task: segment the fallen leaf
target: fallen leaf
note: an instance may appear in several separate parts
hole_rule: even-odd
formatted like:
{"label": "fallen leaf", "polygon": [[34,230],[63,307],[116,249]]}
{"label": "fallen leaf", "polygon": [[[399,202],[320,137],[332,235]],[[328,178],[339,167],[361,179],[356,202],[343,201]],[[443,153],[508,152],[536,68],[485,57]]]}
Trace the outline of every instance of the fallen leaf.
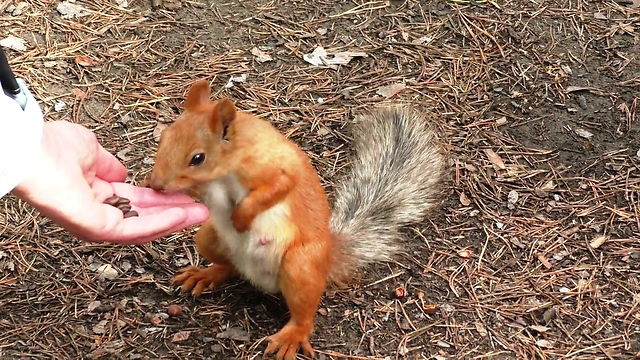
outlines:
{"label": "fallen leaf", "polygon": [[92,328],[93,333],[98,334],[104,334],[106,331],[105,327],[108,323],[108,320],[102,320]]}
{"label": "fallen leaf", "polygon": [[247,78],[247,74],[242,74],[242,75],[234,77],[232,75],[229,80],[225,86],[225,88],[230,88],[235,85],[233,84],[236,83],[245,82]]}
{"label": "fallen leaf", "polygon": [[91,312],[101,305],[101,302],[99,301],[92,301],[88,306],[88,311]]}
{"label": "fallen leaf", "polygon": [[468,198],[464,192],[460,193],[460,200],[461,204],[465,206],[469,206],[471,203],[470,199]]}
{"label": "fallen leaf", "polygon": [[220,339],[229,339],[239,341],[249,341],[250,339],[249,333],[237,327],[232,327],[222,332],[217,334],[216,337]]}
{"label": "fallen leaf", "polygon": [[[21,2],[16,5],[12,12],[11,11],[11,6],[4,11],[11,12],[12,15],[17,16],[23,14],[23,10],[27,8],[30,5],[26,2]],[[0,12],[2,11],[3,6],[0,6]]]}
{"label": "fallen leaf", "polygon": [[590,247],[594,249],[596,249],[605,243],[609,238],[608,236],[604,235],[600,235],[593,239],[589,244]]}
{"label": "fallen leaf", "polygon": [[272,61],[273,59],[270,55],[254,46],[251,51],[251,55],[252,54],[256,57],[256,61],[260,62],[261,63],[269,61]]}
{"label": "fallen leaf", "polygon": [[348,63],[355,57],[367,57],[367,54],[363,52],[352,52],[348,51],[344,52],[340,52],[333,54],[333,58],[330,58],[329,55],[323,47],[319,46],[314,49],[312,53],[303,55],[303,60],[315,66],[328,66],[335,69],[338,68],[334,65],[343,65]]}
{"label": "fallen leaf", "polygon": [[79,65],[87,67],[88,66],[92,66],[94,62],[92,59],[86,56],[81,55],[77,55],[75,58],[75,63]]}
{"label": "fallen leaf", "polygon": [[133,146],[128,146],[118,152],[116,154],[117,157],[124,162],[126,162],[130,159],[126,154],[131,151],[133,150]]}
{"label": "fallen leaf", "polygon": [[383,96],[387,99],[388,99],[394,96],[406,88],[405,84],[403,83],[396,83],[398,84],[394,84],[380,87],[377,91],[376,93],[379,95]]}
{"label": "fallen leaf", "polygon": [[542,333],[547,331],[551,329],[549,328],[544,326],[538,325],[531,325],[530,328],[535,331]]}
{"label": "fallen leaf", "polygon": [[125,272],[129,270],[132,266],[128,261],[124,261],[122,265],[121,266],[121,267]]}
{"label": "fallen leaf", "polygon": [[589,139],[593,136],[593,134],[586,130],[582,129],[575,129],[574,132],[578,135],[584,138]]}
{"label": "fallen leaf", "polygon": [[557,313],[557,311],[555,307],[550,307],[543,315],[543,321],[544,319],[545,323],[549,323],[552,319],[556,317]]}
{"label": "fallen leaf", "polygon": [[[465,162],[464,166],[466,170],[473,172],[477,171],[477,169],[474,165],[466,163]],[[640,150],[639,151],[640,153]]]}
{"label": "fallen leaf", "polygon": [[604,13],[599,12],[595,12],[594,14],[594,18],[596,19],[605,20],[607,19],[606,15],[602,14]]}
{"label": "fallen leaf", "polygon": [[83,91],[77,88],[73,88],[72,90],[72,94],[74,94],[77,98],[81,99],[85,99],[87,98],[87,94]]}
{"label": "fallen leaf", "polygon": [[174,260],[174,264],[178,267],[183,267],[189,264],[189,260],[186,258],[177,258]]}
{"label": "fallen leaf", "polygon": [[110,279],[108,280],[114,279],[118,276],[118,272],[109,264],[105,264],[96,269],[98,273],[99,278],[104,279]]}
{"label": "fallen leaf", "polygon": [[154,140],[157,144],[160,140],[161,135],[162,133],[168,126],[167,124],[159,123],[158,123],[154,130],[152,135],[154,139]]}
{"label": "fallen leaf", "polygon": [[537,345],[541,347],[548,348],[552,348],[553,347],[552,343],[547,340],[543,339],[541,339],[536,341],[536,345]]}
{"label": "fallen leaf", "polygon": [[488,334],[488,332],[482,323],[478,322],[475,322],[475,326],[477,331],[482,337],[486,337]]}
{"label": "fallen leaf", "polygon": [[190,335],[190,331],[179,331],[172,336],[172,342],[179,342],[184,341],[188,339]]}
{"label": "fallen leaf", "polygon": [[552,266],[552,264],[547,260],[545,256],[540,254],[540,255],[537,256],[538,260],[548,269],[550,269]]}
{"label": "fallen leaf", "polygon": [[2,47],[9,48],[16,51],[23,51],[27,50],[26,44],[26,40],[13,36],[9,36],[1,40],[0,39],[0,44]]}
{"label": "fallen leaf", "polygon": [[490,149],[484,149],[485,153],[491,162],[500,169],[504,169],[506,168],[504,163],[500,156]]}
{"label": "fallen leaf", "polygon": [[431,43],[430,42],[434,39],[432,37],[428,36],[423,36],[411,42],[414,44],[418,44],[418,45]]}
{"label": "fallen leaf", "polygon": [[79,18],[92,14],[89,10],[79,5],[75,4],[70,1],[64,1],[59,4],[56,8],[59,13],[60,13],[62,18],[65,19]]}
{"label": "fallen leaf", "polygon": [[576,233],[580,230],[580,228],[579,226],[575,226],[575,227],[568,229],[561,233],[563,237],[568,237]]}

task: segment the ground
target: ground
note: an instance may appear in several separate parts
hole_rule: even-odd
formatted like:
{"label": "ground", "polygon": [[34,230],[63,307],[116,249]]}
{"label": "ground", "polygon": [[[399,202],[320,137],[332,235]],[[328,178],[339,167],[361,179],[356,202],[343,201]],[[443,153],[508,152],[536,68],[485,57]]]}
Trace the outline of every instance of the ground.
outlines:
{"label": "ground", "polygon": [[[176,118],[189,85],[199,79],[209,79],[216,99],[227,95],[243,110],[264,117],[301,145],[316,166],[330,195],[349,157],[349,122],[356,114],[384,102],[409,102],[429,113],[449,158],[450,177],[442,184],[443,201],[424,222],[408,229],[407,251],[392,262],[366,268],[346,290],[330,290],[324,295],[311,341],[321,359],[399,358],[520,358],[619,359],[640,356],[640,247],[638,207],[640,163],[637,110],[639,101],[640,9],[632,3],[574,0],[476,2],[418,1],[167,1],[158,8],[143,0],[75,1],[90,11],[82,18],[63,18],[59,0],[29,0],[23,3],[0,1],[2,37],[14,36],[25,40],[25,49],[6,49],[15,73],[27,81],[48,120],[64,119],[87,126],[130,170],[128,182],[137,183],[149,174],[157,145],[153,131]],[[281,297],[262,294],[245,282],[230,282],[195,299],[169,286],[174,271],[189,264],[207,265],[194,249],[192,228],[141,247],[85,243],[73,238],[29,207],[10,196],[2,200],[0,222],[0,352],[3,358],[112,358],[135,359],[178,358],[255,358],[265,350],[258,341],[278,330],[289,318]],[[328,52],[364,52],[339,67],[313,66],[302,58],[320,45]],[[115,279],[101,279],[95,270],[106,263],[118,271]],[[170,303],[182,306],[179,316],[166,315]],[[405,297],[395,297],[396,288],[404,288]],[[227,88],[230,78],[247,75]]]}

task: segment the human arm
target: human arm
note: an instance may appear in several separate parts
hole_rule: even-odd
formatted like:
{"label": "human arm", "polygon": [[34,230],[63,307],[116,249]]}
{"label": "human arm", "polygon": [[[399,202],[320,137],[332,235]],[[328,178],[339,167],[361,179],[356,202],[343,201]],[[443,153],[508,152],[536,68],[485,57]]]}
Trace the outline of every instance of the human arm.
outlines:
{"label": "human arm", "polygon": [[[78,238],[87,241],[104,241],[123,244],[139,244],[149,242],[204,221],[208,215],[206,207],[183,195],[169,195],[156,193],[152,190],[124,183],[127,173],[126,168],[112,155],[101,146],[92,132],[83,126],[64,121],[43,122],[39,107],[31,94],[27,92],[28,102],[36,105],[38,111],[23,112],[16,102],[1,94],[0,105],[1,122],[12,118],[10,125],[0,128],[3,139],[15,138],[13,147],[0,147],[0,152],[8,151],[0,164],[0,173],[9,174],[0,180],[0,189],[10,191]],[[102,202],[113,194],[130,199],[133,210],[138,211],[139,217],[124,218],[123,212]],[[21,120],[30,123],[24,125]]]}

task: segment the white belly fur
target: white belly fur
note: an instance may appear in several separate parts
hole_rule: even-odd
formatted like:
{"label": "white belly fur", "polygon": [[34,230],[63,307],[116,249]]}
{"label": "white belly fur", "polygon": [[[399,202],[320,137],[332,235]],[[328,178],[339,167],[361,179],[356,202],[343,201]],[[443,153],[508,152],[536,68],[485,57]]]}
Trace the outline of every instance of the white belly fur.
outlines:
{"label": "white belly fur", "polygon": [[[238,233],[232,223],[231,218],[235,206],[247,195],[248,191],[233,177],[229,176],[211,183],[208,187],[204,202],[207,206],[221,242],[228,248],[230,259],[241,274],[248,280],[256,286],[267,292],[276,293],[280,291],[278,280],[278,276],[281,260],[288,243],[293,240],[293,233],[287,225],[290,214],[290,210],[286,204],[279,204],[258,215],[252,223],[250,230],[244,233]],[[264,245],[264,239],[271,240]]]}

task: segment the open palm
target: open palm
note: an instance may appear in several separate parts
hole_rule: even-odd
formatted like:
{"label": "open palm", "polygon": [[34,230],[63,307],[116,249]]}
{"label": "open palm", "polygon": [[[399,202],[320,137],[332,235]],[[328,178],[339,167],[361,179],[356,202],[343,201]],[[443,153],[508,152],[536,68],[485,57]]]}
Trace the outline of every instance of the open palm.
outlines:
{"label": "open palm", "polygon": [[[117,159],[99,144],[94,134],[83,126],[64,121],[45,122],[40,156],[37,164],[34,164],[33,171],[13,192],[18,197],[28,202],[46,216],[80,239],[88,241],[104,241],[123,244],[139,244],[146,243],[204,221],[208,215],[208,210],[204,205],[196,203],[188,196],[179,194],[162,194],[147,188],[134,186],[123,182],[126,178],[127,170]],[[133,210],[140,216],[126,218],[118,208],[102,203],[114,194],[129,199]]]}

